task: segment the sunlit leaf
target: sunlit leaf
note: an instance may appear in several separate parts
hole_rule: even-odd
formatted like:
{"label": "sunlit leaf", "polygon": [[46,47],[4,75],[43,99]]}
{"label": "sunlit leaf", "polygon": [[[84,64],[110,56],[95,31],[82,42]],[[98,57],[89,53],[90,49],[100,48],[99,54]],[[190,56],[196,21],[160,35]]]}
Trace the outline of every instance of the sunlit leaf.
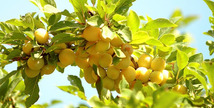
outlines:
{"label": "sunlit leaf", "polygon": [[177,56],[176,54],[177,63],[179,70],[182,70],[188,63],[189,59],[186,53],[182,51],[178,50],[177,51]]}
{"label": "sunlit leaf", "polygon": [[174,24],[168,20],[163,18],[159,18],[148,22],[144,27],[145,30],[155,29],[159,28],[174,27],[178,27],[176,26],[178,25]]}
{"label": "sunlit leaf", "polygon": [[68,79],[72,85],[78,87],[80,91],[82,91],[84,94],[84,89],[82,85],[82,83],[80,79],[81,78],[77,78],[79,77],[73,75],[69,75],[68,78]]}
{"label": "sunlit leaf", "polygon": [[58,86],[58,88],[73,95],[75,95],[84,100],[86,100],[86,98],[85,94],[81,91],[80,91],[78,87],[74,86]]}
{"label": "sunlit leaf", "polygon": [[142,44],[150,39],[150,38],[147,32],[143,31],[139,31],[135,33],[134,33],[132,37],[132,40],[130,44]]}
{"label": "sunlit leaf", "polygon": [[127,26],[129,27],[133,34],[134,33],[139,29],[140,24],[140,20],[137,14],[135,14],[137,13],[132,10],[130,10],[130,12],[127,18]]}

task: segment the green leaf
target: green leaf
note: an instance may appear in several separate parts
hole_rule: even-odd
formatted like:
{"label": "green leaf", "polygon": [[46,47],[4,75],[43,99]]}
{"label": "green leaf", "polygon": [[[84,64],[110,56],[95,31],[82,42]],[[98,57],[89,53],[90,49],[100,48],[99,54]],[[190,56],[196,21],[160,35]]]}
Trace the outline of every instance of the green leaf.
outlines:
{"label": "green leaf", "polygon": [[4,99],[5,101],[12,92],[18,84],[22,79],[23,78],[17,78],[13,80],[8,87],[8,89],[6,93],[5,94]]}
{"label": "green leaf", "polygon": [[28,27],[32,30],[34,30],[34,25],[35,27],[33,16],[29,13],[28,12],[22,20],[23,25],[27,28]]}
{"label": "green leaf", "polygon": [[73,75],[69,75],[68,78],[68,79],[72,85],[78,87],[80,91],[82,91],[84,94],[84,89],[82,85],[82,83],[80,79],[81,78],[77,78],[79,77]]}
{"label": "green leaf", "polygon": [[74,9],[74,10],[76,13],[78,17],[82,23],[85,23],[85,15],[84,15],[87,11],[87,9],[85,5],[86,3],[87,5],[87,0],[69,0],[72,5],[73,5]]}
{"label": "green leaf", "polygon": [[9,20],[8,20],[5,22],[16,26],[24,26],[21,20],[17,19],[11,19]]}
{"label": "green leaf", "polygon": [[154,46],[163,46],[162,42],[159,41],[159,40],[152,38],[148,40],[147,39],[146,44]]}
{"label": "green leaf", "polygon": [[2,30],[3,31],[7,33],[16,32],[20,32],[19,28],[18,27],[8,23],[0,22],[0,26]]}
{"label": "green leaf", "polygon": [[60,88],[61,90],[69,93],[75,95],[84,100],[86,100],[86,98],[85,94],[81,91],[80,91],[78,87],[74,86],[58,86],[59,90]]}
{"label": "green leaf", "polygon": [[202,63],[203,61],[203,54],[202,53],[198,53],[198,54],[193,55],[189,58],[189,62],[193,62]]}
{"label": "green leaf", "polygon": [[127,20],[127,18],[126,17],[119,14],[114,14],[113,19],[113,20],[117,21],[120,25],[121,23],[122,22],[123,22]]}
{"label": "green leaf", "polygon": [[143,31],[139,31],[135,33],[134,33],[132,37],[132,42],[131,40],[130,44],[142,44],[150,39],[150,37],[147,32]]}
{"label": "green leaf", "polygon": [[62,12],[55,7],[51,5],[48,4],[44,6],[43,9],[44,13],[51,14],[56,14]]}
{"label": "green leaf", "polygon": [[61,19],[61,15],[57,14],[53,14],[49,17],[48,22],[49,27],[50,25],[54,25],[56,23]]}
{"label": "green leaf", "polygon": [[72,21],[61,21],[57,23],[52,26],[51,27],[49,30],[50,31],[58,31],[70,29],[75,28],[81,28],[85,27],[83,26],[78,23],[76,23]]}
{"label": "green leaf", "polygon": [[189,59],[186,53],[182,51],[178,50],[177,51],[177,56],[176,54],[177,63],[179,70],[181,70],[185,67],[187,66]]}
{"label": "green leaf", "polygon": [[174,24],[168,20],[163,18],[159,18],[148,22],[144,27],[143,29],[145,30],[156,29],[160,28],[173,27],[178,27],[176,26],[178,25]]}
{"label": "green leaf", "polygon": [[4,83],[6,81],[12,76],[16,74],[18,71],[13,71],[9,73],[4,77],[0,79],[0,85]]}
{"label": "green leaf", "polygon": [[103,20],[99,17],[101,16],[96,15],[94,16],[93,16],[87,19],[87,23],[92,26],[100,27],[101,24],[103,24]]}
{"label": "green leaf", "polygon": [[129,88],[129,84],[126,80],[124,76],[122,76],[122,80],[120,81],[119,86],[120,91],[122,91],[124,89]]}
{"label": "green leaf", "polygon": [[199,17],[195,15],[190,15],[192,16],[188,16],[183,19],[184,26],[185,25],[187,25],[192,22],[199,18]]}
{"label": "green leaf", "polygon": [[9,79],[5,80],[1,85],[0,83],[0,100],[2,100],[6,93],[8,89],[9,81]]}
{"label": "green leaf", "polygon": [[56,7],[56,4],[54,0],[40,0],[40,3],[42,7],[43,7],[48,4],[54,7]]}
{"label": "green leaf", "polygon": [[96,0],[91,0],[91,2],[94,6],[96,4]]}
{"label": "green leaf", "polygon": [[107,39],[108,38],[112,40],[114,38],[115,34],[106,26],[105,25],[102,29],[102,35],[104,39]]}
{"label": "green leaf", "polygon": [[17,40],[27,40],[27,39],[23,33],[20,33],[14,32],[8,36],[11,36],[7,38],[6,41]]}
{"label": "green leaf", "polygon": [[214,2],[210,0],[204,0],[204,1],[208,6],[212,12],[214,16]]}
{"label": "green leaf", "polygon": [[214,64],[211,62],[203,62],[202,65],[204,69],[204,74],[207,75],[208,79],[209,79],[209,83],[210,83],[212,87],[211,89],[214,93]]}
{"label": "green leaf", "polygon": [[208,92],[207,83],[205,78],[198,73],[196,69],[193,69],[189,67],[186,67],[184,70],[184,77],[186,77],[188,75],[192,75],[198,79],[204,87],[204,88],[208,94]]}
{"label": "green leaf", "polygon": [[175,103],[178,99],[182,97],[183,96],[179,94],[174,92],[168,91],[166,92],[162,92],[161,95],[160,93],[158,97],[159,97],[153,104],[153,108],[169,108],[173,106],[174,104],[172,103]]}
{"label": "green leaf", "polygon": [[124,27],[117,32],[122,35],[120,37],[126,42],[131,42],[132,40],[132,34],[129,28],[130,27]]}
{"label": "green leaf", "polygon": [[134,85],[134,90],[137,92],[142,90],[142,82],[139,80],[137,80]]}
{"label": "green leaf", "polygon": [[122,52],[121,48],[114,47],[114,49],[113,49],[117,57],[121,58],[125,58],[127,56]]}
{"label": "green leaf", "polygon": [[135,33],[139,28],[140,24],[140,20],[137,14],[135,14],[137,13],[131,10],[130,11],[130,12],[127,18],[127,25],[130,29],[132,32],[133,33]]}
{"label": "green leaf", "polygon": [[175,36],[172,34],[167,34],[163,35],[160,39],[161,42],[166,45],[173,45],[171,44],[175,43]]}
{"label": "green leaf", "polygon": [[77,37],[73,35],[75,34],[71,34],[61,33],[62,34],[58,34],[52,38],[52,42],[55,42],[55,44],[62,43],[70,42],[71,41],[81,40],[84,38],[80,37]]}
{"label": "green leaf", "polygon": [[25,89],[25,93],[31,95],[28,97],[27,98],[25,103],[26,107],[29,107],[35,103],[39,98],[39,87],[38,85],[39,79],[42,77],[39,75],[33,78],[29,78],[26,76],[24,77]]}
{"label": "green leaf", "polygon": [[12,51],[11,52],[8,56],[7,59],[13,59],[15,57],[19,57],[21,53],[21,50],[17,49],[16,49]]}
{"label": "green leaf", "polygon": [[127,14],[127,12],[130,6],[131,7],[132,6],[132,2],[136,1],[134,0],[117,0],[116,7],[116,8],[114,12],[118,14],[124,15],[126,12]]}

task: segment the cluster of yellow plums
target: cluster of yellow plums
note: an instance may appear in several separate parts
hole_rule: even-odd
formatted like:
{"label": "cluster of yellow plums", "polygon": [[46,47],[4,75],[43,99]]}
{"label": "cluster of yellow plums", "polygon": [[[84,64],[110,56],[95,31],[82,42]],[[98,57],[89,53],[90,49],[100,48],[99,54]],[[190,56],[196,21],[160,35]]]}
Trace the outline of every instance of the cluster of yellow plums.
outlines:
{"label": "cluster of yellow plums", "polygon": [[[134,84],[135,84],[136,80],[140,80],[144,86],[148,81],[153,82],[161,85],[165,84],[167,80],[170,76],[170,73],[165,69],[166,63],[164,59],[160,57],[153,58],[153,57],[145,53],[140,56],[139,58],[133,55],[133,50],[132,46],[128,43],[123,42],[121,38],[117,35],[112,39],[107,37],[103,37],[100,28],[92,26],[87,26],[84,30],[81,36],[86,40],[85,44],[77,47],[75,50],[73,50],[67,47],[66,43],[52,44],[59,48],[53,51],[58,55],[59,60],[57,63],[57,66],[64,68],[69,65],[75,64],[79,67],[84,70],[84,77],[86,81],[90,84],[94,84],[98,79],[102,79],[103,87],[110,90],[116,90],[119,94],[119,83],[122,79],[123,75],[127,81],[130,85],[130,88],[133,88]],[[44,58],[36,58],[30,57],[27,61],[27,66],[25,70],[26,75],[31,78],[37,76],[41,71],[41,75],[47,74],[51,74],[55,69],[56,65],[52,65],[47,63]],[[37,29],[34,34],[36,41],[40,44],[44,44],[48,42],[49,36],[47,31],[43,29]],[[23,47],[23,52],[29,56],[33,50],[38,50],[32,46],[31,41],[25,43]],[[115,64],[113,63],[113,59],[116,55],[113,48],[120,48],[123,53],[124,53],[125,57],[120,58],[120,60]],[[174,91],[178,91],[182,88],[186,88],[183,86],[181,87],[174,87]],[[96,73],[93,67],[95,64],[97,66]]]}
{"label": "cluster of yellow plums", "polygon": [[[27,77],[32,78],[38,76],[41,71],[41,75],[48,74],[49,74],[53,73],[56,67],[55,65],[49,64],[45,60],[42,56],[38,58],[30,57],[28,58],[27,62],[27,66],[24,71]],[[44,29],[40,28],[36,30],[34,34],[35,36],[36,41],[40,44],[44,44],[48,42],[49,36],[48,32]],[[30,39],[28,40],[26,40],[24,45],[23,45],[22,49],[25,54],[30,56],[33,51],[35,51],[39,50],[39,47],[33,47],[32,43],[31,43]]]}

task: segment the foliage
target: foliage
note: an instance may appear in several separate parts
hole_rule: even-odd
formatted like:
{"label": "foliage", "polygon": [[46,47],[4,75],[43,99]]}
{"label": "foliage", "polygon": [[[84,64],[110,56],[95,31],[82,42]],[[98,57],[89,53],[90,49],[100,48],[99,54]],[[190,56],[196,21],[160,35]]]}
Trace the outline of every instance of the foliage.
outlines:
{"label": "foliage", "polygon": [[[190,16],[184,17],[179,10],[175,10],[169,19],[163,18],[152,19],[148,16],[146,17],[138,15],[133,10],[129,10],[135,0],[70,0],[71,5],[74,7],[74,13],[67,10],[59,11],[54,0],[30,0],[33,4],[39,8],[45,17],[41,17],[36,13],[28,13],[18,19],[11,19],[4,22],[0,22],[0,79],[0,105],[2,108],[23,106],[35,108],[40,107],[47,107],[60,102],[57,99],[50,104],[46,103],[43,105],[33,105],[39,98],[39,88],[38,84],[43,75],[40,71],[43,69],[44,65],[53,65],[58,71],[63,73],[67,65],[80,67],[80,76],[69,75],[68,79],[72,85],[58,86],[58,88],[73,95],[77,96],[83,100],[87,101],[91,107],[101,107],[105,106],[110,108],[129,107],[135,106],[140,108],[149,107],[159,108],[178,107],[214,107],[214,67],[213,60],[208,60],[204,61],[202,53],[195,53],[196,49],[189,46],[187,33],[178,34],[179,28],[187,25],[198,17],[196,16]],[[145,82],[136,77],[136,69],[139,68],[138,61],[133,57],[139,58],[143,53],[151,57],[151,61],[146,61],[149,63],[148,72],[153,72],[158,71],[161,75],[161,82],[153,81],[151,77]],[[40,73],[32,78],[26,73],[25,69],[30,67],[28,61],[30,57],[38,61],[42,59],[44,63],[36,62],[41,68],[37,70],[31,68],[32,72],[39,71]],[[80,78],[83,78],[97,90],[98,96],[94,96],[89,100],[85,95],[85,90]],[[49,37],[47,42],[41,43],[37,42],[38,34],[34,32],[40,28],[46,30]],[[11,72],[7,72],[4,67],[14,62],[17,62],[17,70]],[[153,62],[157,57],[164,61],[155,65],[163,65],[163,69],[154,69]],[[214,51],[214,41],[207,41],[211,56]],[[181,85],[185,87],[185,94],[175,90],[176,85]],[[25,53],[23,48],[29,41],[31,45],[29,48],[30,54]],[[214,13],[213,6],[214,2],[209,0],[204,0]],[[163,70],[168,71],[166,82],[163,82]],[[213,37],[213,25],[210,30],[204,33]],[[65,56],[60,56],[60,52],[69,49]],[[118,91],[117,96],[112,96],[112,91]],[[208,18],[212,24],[214,24],[213,17]],[[104,41],[99,49],[98,41]],[[134,72],[125,71],[129,65],[130,71],[134,69]],[[105,46],[107,49],[96,53],[97,49],[103,50]],[[82,107],[90,107],[87,105],[79,105]],[[62,60],[69,63],[65,65]],[[42,32],[38,36],[43,37]],[[113,66],[111,71],[108,67]],[[116,43],[112,40],[117,40]],[[9,45],[12,47],[5,47]]]}

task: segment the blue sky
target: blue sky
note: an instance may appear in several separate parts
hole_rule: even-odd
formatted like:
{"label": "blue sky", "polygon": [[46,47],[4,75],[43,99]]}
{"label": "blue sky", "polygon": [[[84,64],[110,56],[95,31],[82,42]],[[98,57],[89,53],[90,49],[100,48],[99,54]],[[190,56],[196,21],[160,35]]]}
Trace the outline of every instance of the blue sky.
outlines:
{"label": "blue sky", "polygon": [[[205,58],[211,58],[209,55],[208,48],[205,44],[206,40],[214,40],[210,37],[202,34],[204,32],[210,29],[210,24],[208,18],[212,15],[211,12],[203,1],[204,0],[136,0],[130,10],[136,11],[140,15],[146,16],[147,15],[154,19],[159,18],[168,18],[175,9],[181,9],[184,15],[184,16],[191,15],[198,15],[200,18],[186,27],[185,27],[184,31],[188,32],[193,36],[194,40],[191,46],[198,49],[197,50],[198,53],[203,53]],[[68,67],[63,75],[58,72],[54,72],[53,74],[43,77],[39,84],[40,88],[40,98],[37,103],[39,104],[42,103],[49,102],[53,99],[58,99],[63,101],[63,103],[57,105],[51,108],[65,107],[70,104],[77,105],[80,103],[85,103],[77,97],[61,91],[55,86],[65,85],[69,85],[69,82],[67,80],[67,75],[79,75],[79,69],[76,67]],[[14,18],[19,18],[19,15],[23,15],[28,12],[39,12],[39,9],[27,0],[2,0],[0,8],[0,21],[5,21]],[[57,4],[58,9],[61,10],[67,9],[71,12],[73,11],[72,6],[69,2],[69,0],[55,0]],[[83,85],[85,89],[86,95],[89,98],[94,95],[97,94],[95,89],[92,89],[90,85],[83,80],[82,81]],[[10,70],[17,69],[13,63],[11,68],[7,67],[7,70],[12,71]]]}

